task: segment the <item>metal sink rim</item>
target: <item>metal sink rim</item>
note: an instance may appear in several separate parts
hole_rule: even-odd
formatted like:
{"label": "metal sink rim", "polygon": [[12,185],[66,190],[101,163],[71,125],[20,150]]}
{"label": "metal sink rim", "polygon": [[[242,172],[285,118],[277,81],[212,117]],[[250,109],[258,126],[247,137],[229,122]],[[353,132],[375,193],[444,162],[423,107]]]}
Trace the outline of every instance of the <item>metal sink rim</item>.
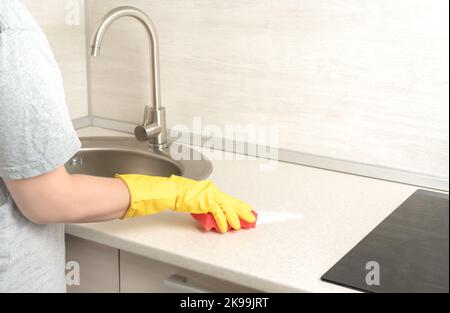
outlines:
{"label": "metal sink rim", "polygon": [[[203,154],[201,154],[201,160],[175,160],[170,156],[169,149],[174,145],[181,146],[181,144],[171,142],[168,149],[163,151],[155,151],[148,148],[145,143],[141,143],[132,137],[108,136],[93,136],[89,137],[80,137],[80,139],[82,146],[78,152],[89,151],[106,151],[110,150],[135,153],[169,162],[179,168],[182,176],[189,178],[198,180],[207,179],[211,174],[213,170],[212,161]],[[192,151],[197,151],[199,153],[197,149],[187,145],[182,145],[184,149],[189,149],[190,155]]]}

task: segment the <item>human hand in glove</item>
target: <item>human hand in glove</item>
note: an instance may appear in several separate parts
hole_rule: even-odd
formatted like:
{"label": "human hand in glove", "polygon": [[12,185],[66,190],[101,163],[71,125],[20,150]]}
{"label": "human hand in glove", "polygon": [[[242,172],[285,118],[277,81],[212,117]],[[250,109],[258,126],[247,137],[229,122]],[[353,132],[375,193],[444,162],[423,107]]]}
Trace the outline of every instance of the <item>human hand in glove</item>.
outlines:
{"label": "human hand in glove", "polygon": [[116,174],[116,178],[120,178],[127,186],[130,194],[130,204],[126,213],[122,218],[127,218],[158,213],[166,209],[171,209],[177,212],[187,212],[197,214],[204,214],[211,213],[216,221],[217,225],[222,233],[226,232],[228,228],[228,224],[235,230],[241,229],[240,220],[241,219],[249,223],[255,222],[255,216],[253,215],[251,206],[241,201],[222,192],[209,180],[197,181],[190,179],[173,175],[170,177],[164,177],[140,175],[133,174],[123,175]]}

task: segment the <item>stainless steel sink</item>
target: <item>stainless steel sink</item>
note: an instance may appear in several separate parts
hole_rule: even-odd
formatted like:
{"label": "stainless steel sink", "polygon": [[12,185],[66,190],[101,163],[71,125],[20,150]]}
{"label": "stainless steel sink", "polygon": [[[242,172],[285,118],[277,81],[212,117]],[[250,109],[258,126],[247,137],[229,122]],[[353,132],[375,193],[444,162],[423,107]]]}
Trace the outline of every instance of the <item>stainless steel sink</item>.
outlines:
{"label": "stainless steel sink", "polygon": [[[82,147],[78,153],[70,160],[66,164],[67,171],[72,174],[82,174],[106,177],[113,177],[115,173],[122,174],[139,174],[159,176],[163,176],[178,175],[198,180],[205,179],[212,173],[212,163],[203,156],[198,160],[178,160],[173,160],[167,151],[152,151],[148,149],[145,143],[138,142],[135,138],[123,137],[84,137],[80,139],[82,143]],[[188,149],[191,156],[198,152],[187,146],[183,146],[184,149]],[[178,149],[182,146],[174,143],[173,145],[179,145],[172,148]]]}

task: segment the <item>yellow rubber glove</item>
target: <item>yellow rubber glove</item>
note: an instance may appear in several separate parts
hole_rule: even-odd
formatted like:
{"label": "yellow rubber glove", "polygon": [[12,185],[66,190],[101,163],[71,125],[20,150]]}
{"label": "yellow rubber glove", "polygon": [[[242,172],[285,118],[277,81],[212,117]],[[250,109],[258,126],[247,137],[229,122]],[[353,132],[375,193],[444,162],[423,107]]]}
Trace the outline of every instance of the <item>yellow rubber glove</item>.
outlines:
{"label": "yellow rubber glove", "polygon": [[116,174],[116,178],[120,178],[128,187],[131,196],[130,205],[126,213],[123,218],[127,218],[158,213],[166,209],[171,209],[178,212],[187,212],[197,214],[201,214],[212,213],[221,232],[226,232],[228,228],[228,224],[235,230],[240,229],[240,218],[250,223],[254,222],[255,218],[251,211],[251,206],[241,201],[222,192],[209,180],[197,181],[182,177],[176,176],[166,177],[150,176],[133,174],[123,175]]}

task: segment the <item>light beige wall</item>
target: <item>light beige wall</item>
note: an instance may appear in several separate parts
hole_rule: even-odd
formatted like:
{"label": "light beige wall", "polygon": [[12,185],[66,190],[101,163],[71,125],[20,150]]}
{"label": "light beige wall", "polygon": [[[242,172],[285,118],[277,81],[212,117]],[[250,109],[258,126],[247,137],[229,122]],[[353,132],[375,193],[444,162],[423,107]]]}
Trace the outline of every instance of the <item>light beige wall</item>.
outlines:
{"label": "light beige wall", "polygon": [[69,108],[70,114],[73,119],[88,115],[87,69],[86,66],[86,33],[84,17],[84,0],[46,0],[42,1],[30,0],[21,0],[28,8],[45,32],[47,36],[63,76],[67,103]]}
{"label": "light beige wall", "polygon": [[[161,48],[162,101],[167,110],[169,125],[182,124],[192,125],[192,116],[202,116],[203,122],[222,126],[228,124],[265,123],[280,126],[280,144],[282,148],[434,175],[448,177],[448,103],[449,99],[448,84],[448,0],[231,0],[227,1],[181,0],[86,0],[89,14],[88,21],[91,34],[102,15],[115,6],[134,5],[144,10],[154,22],[159,33]],[[101,57],[91,60],[92,103],[94,116],[141,123],[143,107],[150,99],[147,44],[142,26],[129,19],[124,19],[115,24],[106,36]]]}

